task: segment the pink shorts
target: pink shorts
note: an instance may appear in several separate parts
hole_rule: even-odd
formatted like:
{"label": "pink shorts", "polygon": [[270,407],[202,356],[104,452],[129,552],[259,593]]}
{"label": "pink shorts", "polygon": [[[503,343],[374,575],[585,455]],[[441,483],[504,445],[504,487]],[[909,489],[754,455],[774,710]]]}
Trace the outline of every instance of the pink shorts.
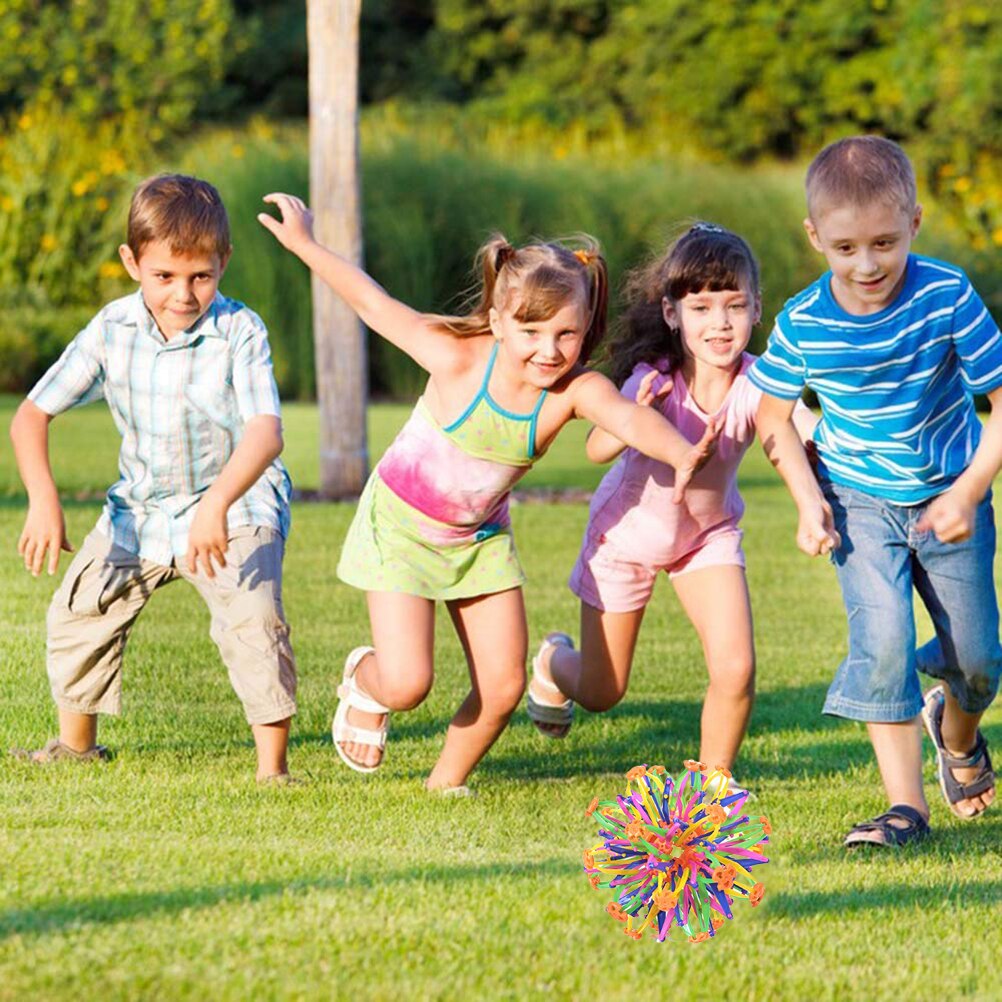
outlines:
{"label": "pink shorts", "polygon": [[741,544],[743,532],[736,528],[729,528],[712,536],[680,559],[669,565],[640,563],[623,557],[618,548],[603,537],[596,538],[588,534],[570,577],[569,586],[580,599],[595,608],[609,612],[629,612],[645,607],[650,600],[658,571],[666,571],[670,578],[707,567],[730,565],[745,567],[745,560]]}

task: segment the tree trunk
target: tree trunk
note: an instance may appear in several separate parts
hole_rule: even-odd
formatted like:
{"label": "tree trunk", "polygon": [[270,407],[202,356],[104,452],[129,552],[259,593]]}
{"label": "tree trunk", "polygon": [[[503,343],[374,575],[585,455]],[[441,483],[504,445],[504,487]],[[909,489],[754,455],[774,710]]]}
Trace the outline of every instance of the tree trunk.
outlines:
{"label": "tree trunk", "polygon": [[[310,201],[315,214],[316,239],[350,261],[362,265],[362,247],[358,143],[358,49],[361,0],[307,0],[310,128]],[[327,499],[357,498],[367,475],[368,459],[366,425],[367,383],[367,353],[364,327],[351,309],[314,275],[312,282],[313,321],[320,428],[320,494]]]}

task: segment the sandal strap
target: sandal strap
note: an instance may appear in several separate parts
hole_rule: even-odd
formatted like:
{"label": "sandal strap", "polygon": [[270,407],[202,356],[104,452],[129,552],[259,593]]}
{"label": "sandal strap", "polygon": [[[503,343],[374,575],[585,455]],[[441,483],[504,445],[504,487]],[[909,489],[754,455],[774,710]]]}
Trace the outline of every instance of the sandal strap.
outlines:
{"label": "sandal strap", "polygon": [[952,768],[967,768],[972,767],[987,756],[987,743],[979,728],[976,735],[976,742],[974,748],[965,756],[955,756],[944,748],[942,752],[942,758],[947,765]]}
{"label": "sandal strap", "polygon": [[922,828],[928,827],[928,822],[918,810],[910,805],[904,804],[895,804],[890,807],[888,811],[881,815],[876,820],[880,820],[887,821],[893,818],[902,818],[921,829]]}
{"label": "sandal strap", "polygon": [[[967,755],[954,756],[946,749],[941,728],[946,696],[940,685],[926,693],[926,703],[923,715],[927,730],[936,750],[940,786],[949,805],[953,805],[984,793],[995,785],[995,778],[986,740],[979,728],[976,734],[975,746]],[[953,770],[959,768],[971,768],[981,762],[981,770],[967,783],[963,783],[953,774]]]}
{"label": "sandal strap", "polygon": [[353,742],[376,747],[381,750],[385,748],[387,736],[387,731],[357,727],[344,720],[339,722],[334,738],[337,742]]}
{"label": "sandal strap", "polygon": [[[846,841],[846,845],[863,844],[892,845],[901,846],[914,839],[923,837],[929,833],[928,821],[914,808],[905,804],[891,805],[889,810],[869,821],[859,823],[849,831]],[[866,834],[879,831],[883,841],[876,843],[868,839],[852,840],[853,833]],[[891,823],[894,819],[907,821],[907,825],[899,826]]]}
{"label": "sandal strap", "polygon": [[535,699],[530,691],[527,696],[527,713],[534,722],[561,726],[568,725],[573,722],[574,708],[573,701],[568,699],[564,703],[557,705],[542,703]]}
{"label": "sandal strap", "polygon": [[540,673],[538,663],[543,654],[547,649],[555,647],[564,647],[573,651],[574,647],[572,638],[567,634],[560,632],[553,632],[546,635],[542,641],[536,655],[532,660],[532,683],[538,685],[546,691],[564,695],[557,685],[552,680],[544,678]]}
{"label": "sandal strap", "polygon": [[353,675],[351,676],[337,687],[337,694],[339,698],[347,702],[348,706],[363,712],[377,714],[385,714],[391,712],[388,708],[361,690],[358,686]]}

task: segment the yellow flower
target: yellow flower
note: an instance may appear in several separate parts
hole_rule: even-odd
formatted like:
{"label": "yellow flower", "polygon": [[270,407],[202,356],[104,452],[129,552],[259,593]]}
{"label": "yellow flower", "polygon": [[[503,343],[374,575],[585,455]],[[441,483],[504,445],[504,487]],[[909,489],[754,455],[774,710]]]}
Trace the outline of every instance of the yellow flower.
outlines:
{"label": "yellow flower", "polygon": [[956,180],[953,184],[953,189],[958,193],[962,194],[971,189],[971,181],[969,177],[963,176],[956,179]]}
{"label": "yellow flower", "polygon": [[120,263],[116,261],[108,261],[103,263],[99,267],[99,277],[107,279],[116,279],[124,276],[124,269]]}
{"label": "yellow flower", "polygon": [[33,123],[32,115],[25,113],[20,116],[17,123],[20,129],[25,130],[30,129]]}
{"label": "yellow flower", "polygon": [[40,244],[42,251],[52,251],[58,246],[58,242],[55,236],[51,234],[45,234],[41,237]]}
{"label": "yellow flower", "polygon": [[109,202],[105,197],[101,196],[95,200],[95,207],[102,213],[106,211],[109,207]]}
{"label": "yellow flower", "polygon": [[993,243],[997,246],[1002,246],[1002,227],[1000,227],[995,229],[992,233],[992,239]]}
{"label": "yellow flower", "polygon": [[80,197],[86,194],[89,189],[89,187],[85,179],[79,179],[71,184],[71,190],[74,196]]}
{"label": "yellow flower", "polygon": [[13,210],[14,206],[14,201],[8,196],[3,196],[0,200],[0,208],[5,212],[9,212]]}
{"label": "yellow flower", "polygon": [[118,173],[124,170],[126,166],[124,159],[119,151],[113,149],[103,151],[100,156],[100,169],[102,173],[108,175]]}
{"label": "yellow flower", "polygon": [[231,150],[231,154],[233,157],[238,159],[243,157],[245,151],[243,146],[239,144],[235,144]]}

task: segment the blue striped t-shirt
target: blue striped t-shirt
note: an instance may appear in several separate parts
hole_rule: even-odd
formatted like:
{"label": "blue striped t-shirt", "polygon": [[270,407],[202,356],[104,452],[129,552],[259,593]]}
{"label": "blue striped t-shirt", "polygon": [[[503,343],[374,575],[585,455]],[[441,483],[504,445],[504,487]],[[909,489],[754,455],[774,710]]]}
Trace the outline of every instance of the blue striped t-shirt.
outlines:
{"label": "blue striped t-shirt", "polygon": [[776,322],[766,350],[749,373],[750,380],[767,394],[787,400],[797,398],[807,385],[817,394],[823,413],[814,435],[824,473],[834,482],[905,505],[918,504],[946,490],[968,466],[980,439],[981,426],[974,410],[972,394],[989,392],[1002,385],[1002,339],[996,324],[961,268],[912,253],[908,260],[903,288],[893,303],[878,313],[862,316],[845,312],[831,293],[829,272],[787,303]]}

